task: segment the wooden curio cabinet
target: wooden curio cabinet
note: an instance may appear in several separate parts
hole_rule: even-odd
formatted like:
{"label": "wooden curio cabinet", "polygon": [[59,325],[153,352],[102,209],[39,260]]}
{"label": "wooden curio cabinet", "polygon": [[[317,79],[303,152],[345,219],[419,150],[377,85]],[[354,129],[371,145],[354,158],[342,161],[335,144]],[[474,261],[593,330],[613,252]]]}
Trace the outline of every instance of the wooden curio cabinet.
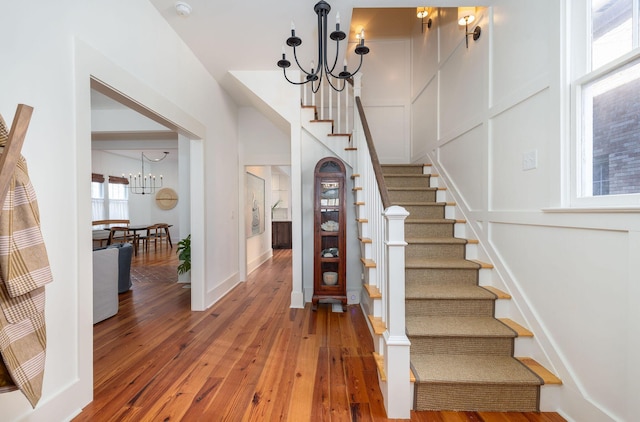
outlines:
{"label": "wooden curio cabinet", "polygon": [[312,301],[312,309],[317,310],[318,300],[327,299],[340,301],[346,311],[347,298],[346,293],[346,220],[345,197],[345,168],[340,159],[333,157],[327,157],[317,163],[314,174],[314,289]]}

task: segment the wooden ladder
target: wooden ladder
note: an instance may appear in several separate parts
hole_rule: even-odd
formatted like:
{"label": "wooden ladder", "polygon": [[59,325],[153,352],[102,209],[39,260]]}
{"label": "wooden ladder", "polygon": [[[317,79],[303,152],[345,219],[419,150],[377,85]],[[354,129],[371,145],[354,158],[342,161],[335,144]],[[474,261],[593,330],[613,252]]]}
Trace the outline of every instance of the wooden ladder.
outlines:
{"label": "wooden ladder", "polygon": [[[0,207],[2,207],[6,196],[8,192],[11,179],[12,178],[18,161],[20,157],[22,148],[33,110],[33,108],[23,104],[19,104],[16,111],[4,149],[0,157]],[[3,362],[0,362],[0,393],[4,393],[17,390],[18,389],[13,382],[6,369]]]}

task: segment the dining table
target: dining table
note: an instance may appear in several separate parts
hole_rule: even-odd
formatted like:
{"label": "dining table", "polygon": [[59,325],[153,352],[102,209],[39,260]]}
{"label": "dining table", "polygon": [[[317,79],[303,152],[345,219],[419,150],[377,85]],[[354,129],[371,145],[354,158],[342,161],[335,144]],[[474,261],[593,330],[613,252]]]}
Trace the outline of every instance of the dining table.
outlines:
{"label": "dining table", "polygon": [[[156,226],[157,224],[150,225],[146,224],[148,225],[131,225],[127,228],[134,233],[134,237],[138,238],[137,233],[139,231],[146,231],[150,228]],[[165,230],[167,240],[171,248],[172,248],[172,243],[169,228],[172,227],[172,224],[167,224],[163,227]]]}

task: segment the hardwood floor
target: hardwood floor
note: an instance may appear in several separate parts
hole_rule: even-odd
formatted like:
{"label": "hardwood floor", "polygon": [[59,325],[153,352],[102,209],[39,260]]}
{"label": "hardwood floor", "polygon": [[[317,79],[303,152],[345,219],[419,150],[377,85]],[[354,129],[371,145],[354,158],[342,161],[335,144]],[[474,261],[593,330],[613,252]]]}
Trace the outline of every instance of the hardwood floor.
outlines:
{"label": "hardwood floor", "polygon": [[[74,421],[382,421],[386,419],[372,352],[373,346],[360,307],[350,305],[345,313],[333,313],[329,304],[321,304],[315,313],[308,306],[303,309],[290,309],[291,250],[274,250],[274,258],[262,266],[224,298],[204,312],[190,312],[190,290],[175,282],[177,261],[174,250],[141,254],[133,260],[134,285],[131,291],[120,295],[120,307],[117,315],[94,326],[94,399]],[[554,413],[418,412],[412,412],[412,421],[556,422],[565,420]]]}

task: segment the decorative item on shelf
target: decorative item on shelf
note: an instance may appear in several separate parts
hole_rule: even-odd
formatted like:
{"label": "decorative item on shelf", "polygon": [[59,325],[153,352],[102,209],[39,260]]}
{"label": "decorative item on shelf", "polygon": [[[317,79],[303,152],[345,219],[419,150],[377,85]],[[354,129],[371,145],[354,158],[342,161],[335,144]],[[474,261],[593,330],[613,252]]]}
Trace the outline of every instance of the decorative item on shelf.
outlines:
{"label": "decorative item on shelf", "polygon": [[338,197],[339,190],[336,188],[332,188],[334,189],[328,189],[324,191],[321,193],[321,197],[327,199],[334,199]]}
{"label": "decorative item on shelf", "polygon": [[323,250],[322,250],[321,254],[323,258],[324,257],[330,258],[339,256],[339,253],[338,248],[328,248]]}
{"label": "decorative item on shelf", "polygon": [[334,232],[338,230],[339,226],[338,222],[331,220],[330,220],[321,224],[321,228],[323,231]]}
{"label": "decorative item on shelf", "polygon": [[168,188],[161,188],[156,194],[155,200],[158,207],[162,210],[169,210],[173,209],[176,205],[178,201],[178,196],[174,189]]}
{"label": "decorative item on shelf", "polygon": [[323,283],[327,285],[333,285],[337,284],[338,279],[338,275],[337,272],[334,272],[328,271],[323,273]]}
{"label": "decorative item on shelf", "polygon": [[[141,171],[136,175],[129,173],[129,182],[128,186],[130,193],[137,194],[150,194],[155,193],[155,191],[163,186],[163,175],[159,176],[159,184],[158,186],[156,176],[151,173],[145,175],[144,164],[145,159],[151,162],[159,162],[165,159],[170,152],[163,152],[164,155],[160,158],[155,159],[151,159],[142,152],[141,155]],[[126,177],[123,173],[122,178]]]}
{"label": "decorative item on shelf", "polygon": [[181,261],[177,269],[178,274],[182,274],[190,271],[191,266],[190,251],[190,233],[187,237],[179,241],[177,245],[177,252],[179,261]]}
{"label": "decorative item on shelf", "polygon": [[[290,83],[296,85],[311,83],[313,93],[317,92],[324,77],[333,90],[340,92],[346,87],[345,80],[350,78],[360,70],[363,62],[363,56],[369,53],[369,48],[364,45],[364,29],[359,35],[359,41],[354,51],[360,58],[360,62],[356,70],[352,72],[347,71],[347,62],[346,57],[343,62],[343,70],[336,75],[333,73],[338,62],[340,41],[346,39],[346,34],[340,30],[340,17],[338,12],[336,15],[336,30],[328,34],[327,17],[332,7],[326,2],[322,0],[314,5],[314,10],[317,15],[318,55],[316,62],[311,61],[310,71],[306,71],[300,64],[298,60],[296,48],[302,44],[301,38],[297,37],[295,33],[295,26],[293,22],[291,24],[291,36],[286,40],[286,44],[293,49],[294,58],[296,63],[300,69],[306,76],[305,81],[299,82],[291,81],[286,74],[286,69],[291,66],[291,62],[286,59],[285,46],[282,47],[282,59],[277,62],[277,66],[283,69],[285,79]],[[327,37],[336,42],[336,47],[335,58],[330,69],[327,41]],[[334,86],[329,77],[330,76],[342,80],[341,87]]]}

